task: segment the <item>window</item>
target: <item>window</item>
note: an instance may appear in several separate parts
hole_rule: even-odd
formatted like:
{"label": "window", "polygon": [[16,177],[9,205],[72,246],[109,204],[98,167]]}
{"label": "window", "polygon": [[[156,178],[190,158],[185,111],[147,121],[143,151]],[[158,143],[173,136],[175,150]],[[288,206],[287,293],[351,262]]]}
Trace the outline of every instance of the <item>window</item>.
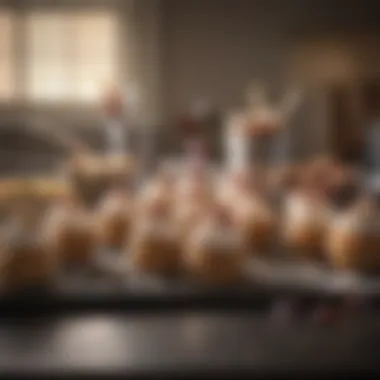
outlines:
{"label": "window", "polygon": [[[23,88],[19,89],[27,101],[43,103],[66,102],[91,102],[97,98],[101,89],[106,83],[117,81],[117,46],[117,26],[114,14],[103,12],[82,13],[78,12],[32,12],[27,13],[22,22],[22,27],[18,42],[11,38],[15,24],[9,14],[4,12],[0,14],[0,26],[1,30],[0,41],[0,98],[10,98],[14,92],[15,82],[15,77],[12,71],[13,67],[23,66],[24,80],[17,84]],[[23,49],[19,59],[14,62],[13,57],[13,50],[17,42]]]}
{"label": "window", "polygon": [[11,13],[4,11],[0,11],[0,101],[5,101],[10,100],[14,97],[15,93],[15,81],[13,59],[14,35],[14,20]]}
{"label": "window", "polygon": [[73,36],[77,36],[73,60],[75,63],[73,69],[74,84],[77,86],[73,88],[75,94],[82,99],[93,99],[99,91],[99,86],[103,85],[107,82],[112,81],[116,76],[117,69],[116,65],[117,47],[115,36],[115,25],[110,18],[92,15],[78,15],[73,20]]}

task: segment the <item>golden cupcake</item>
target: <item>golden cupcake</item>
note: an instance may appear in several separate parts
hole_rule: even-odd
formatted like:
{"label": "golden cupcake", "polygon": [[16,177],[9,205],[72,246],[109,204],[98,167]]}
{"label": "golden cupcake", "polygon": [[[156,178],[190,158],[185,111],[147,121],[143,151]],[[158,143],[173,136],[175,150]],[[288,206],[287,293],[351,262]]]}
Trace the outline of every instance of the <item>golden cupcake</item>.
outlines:
{"label": "golden cupcake", "polygon": [[101,156],[86,153],[74,156],[69,165],[69,179],[77,197],[88,206],[95,206],[105,194],[116,185],[121,185],[125,184],[133,178],[135,167],[135,163],[131,157],[122,155],[111,155]]}
{"label": "golden cupcake", "polygon": [[343,212],[337,214],[332,221],[326,239],[326,247],[329,259],[333,266],[340,268],[356,270],[369,272],[374,271],[379,271],[380,267],[380,212],[376,204],[372,200],[363,199],[358,202],[351,208]]}
{"label": "golden cupcake", "polygon": [[268,251],[276,237],[277,227],[277,221],[274,212],[266,201],[262,197],[252,195],[236,199],[235,205],[232,210],[232,215],[235,226],[242,235],[250,250],[256,253],[264,252]]}
{"label": "golden cupcake", "polygon": [[244,280],[244,267],[247,257],[247,253],[246,246],[242,238],[233,226],[224,210],[215,212],[197,228],[193,232],[186,244],[184,255],[184,265],[188,272],[196,278],[203,282],[218,285],[224,285],[236,283]]}
{"label": "golden cupcake", "polygon": [[202,221],[207,215],[209,211],[209,209],[199,202],[183,202],[176,205],[175,210],[173,214],[174,222],[179,229],[183,240],[186,240]]}
{"label": "golden cupcake", "polygon": [[101,205],[99,211],[99,226],[102,243],[106,246],[112,248],[122,248],[127,242],[130,235],[131,224],[134,216],[134,201],[132,195],[125,189],[117,189],[112,191],[106,196]]}
{"label": "golden cupcake", "polygon": [[50,286],[53,282],[57,272],[58,264],[57,258],[54,253],[50,251],[47,243],[43,236],[38,229],[38,221],[33,217],[28,220],[23,219],[19,219],[11,223],[2,234],[0,245],[0,284],[3,289],[8,290],[28,289],[37,286]]}
{"label": "golden cupcake", "polygon": [[324,201],[305,192],[296,192],[289,195],[286,200],[283,218],[282,231],[282,240],[285,246],[293,250],[291,251],[303,257],[314,259],[321,259],[323,256],[323,247],[327,225],[328,225],[330,216],[330,210]]}
{"label": "golden cupcake", "polygon": [[107,189],[107,185],[102,168],[102,164],[100,158],[94,155],[88,154],[80,154],[82,155],[77,155],[70,161],[68,171],[68,177],[74,193],[76,197],[80,199],[86,206],[94,206]]}
{"label": "golden cupcake", "polygon": [[179,270],[181,257],[181,239],[180,232],[178,228],[170,217],[168,217],[165,205],[157,203],[153,207],[149,209],[149,213],[145,214],[137,219],[134,226],[128,246],[128,256],[131,260],[132,264],[137,271],[141,272],[166,275],[175,273]]}
{"label": "golden cupcake", "polygon": [[142,186],[142,188],[137,198],[136,209],[139,216],[149,215],[159,209],[167,214],[171,213],[175,198],[176,180],[173,171],[166,165],[159,168],[158,172]]}
{"label": "golden cupcake", "polygon": [[44,224],[43,232],[46,236],[49,242],[50,247],[57,255],[61,263],[70,266],[75,265],[83,266],[91,264],[94,258],[98,244],[97,224],[95,218],[78,203],[69,200],[65,203],[59,204],[52,208],[46,218]]}

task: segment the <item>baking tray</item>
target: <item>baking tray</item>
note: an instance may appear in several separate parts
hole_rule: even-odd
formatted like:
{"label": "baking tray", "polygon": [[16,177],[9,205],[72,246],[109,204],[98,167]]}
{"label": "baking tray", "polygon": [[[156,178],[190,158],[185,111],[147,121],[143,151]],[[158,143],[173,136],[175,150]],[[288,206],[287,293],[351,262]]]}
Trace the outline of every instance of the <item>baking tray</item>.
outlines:
{"label": "baking tray", "polygon": [[129,312],[144,310],[154,311],[167,310],[221,309],[225,310],[248,309],[256,310],[269,308],[275,300],[283,298],[294,299],[307,304],[323,301],[339,302],[349,296],[365,297],[369,301],[376,304],[380,302],[380,277],[371,277],[348,272],[334,270],[324,264],[307,262],[294,262],[284,259],[260,259],[252,258],[247,268],[247,282],[233,286],[207,286],[183,276],[173,277],[163,277],[139,274],[126,264],[123,268],[119,258],[113,254],[102,255],[102,269],[73,269],[59,274],[55,284],[47,289],[32,289],[22,292],[0,295],[0,314],[18,312],[24,313],[55,312],[125,310]]}
{"label": "baking tray", "polygon": [[[290,261],[280,254],[275,259],[262,259],[252,258],[247,268],[248,281],[240,286],[216,287],[205,286],[184,277],[163,278],[145,275],[139,275],[131,268],[126,267],[120,274],[113,269],[122,267],[117,261],[115,252],[101,252],[99,256],[103,267],[110,266],[101,273],[97,271],[69,271],[58,276],[55,284],[48,289],[33,289],[15,294],[0,294],[0,315],[7,310],[22,309],[28,313],[40,310],[49,311],[109,309],[113,308],[132,311],[141,309],[160,310],[170,308],[176,309],[185,308],[260,308],[269,306],[274,299],[281,296],[312,300],[325,299],[339,299],[349,294],[356,294],[380,300],[380,277],[370,277],[342,271],[336,271],[325,265],[319,263],[299,262]],[[40,175],[55,177],[62,171],[62,159],[57,159],[42,170],[41,163],[47,163],[46,155],[37,155],[39,160],[30,154],[26,160],[25,156],[20,168],[0,171],[0,177],[7,178],[12,173],[26,177]],[[9,158],[7,163],[13,160]]]}

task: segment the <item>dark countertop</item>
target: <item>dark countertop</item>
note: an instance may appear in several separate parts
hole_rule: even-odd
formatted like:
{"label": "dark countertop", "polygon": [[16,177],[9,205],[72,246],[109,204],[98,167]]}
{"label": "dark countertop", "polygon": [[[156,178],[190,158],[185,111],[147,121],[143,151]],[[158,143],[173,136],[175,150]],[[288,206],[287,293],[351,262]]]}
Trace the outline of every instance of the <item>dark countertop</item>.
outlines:
{"label": "dark countertop", "polygon": [[105,313],[28,320],[24,319],[0,320],[0,376],[23,375],[40,377],[48,373],[63,375],[67,378],[73,373],[94,374],[174,374],[247,372],[254,374],[263,372],[285,374],[291,372],[322,371],[345,371],[378,369],[378,350],[380,346],[380,318],[368,315],[365,320],[344,321],[334,326],[319,326],[309,321],[281,321],[271,319],[266,315],[249,312],[220,313],[214,312],[167,312],[154,314],[148,313],[135,314]]}

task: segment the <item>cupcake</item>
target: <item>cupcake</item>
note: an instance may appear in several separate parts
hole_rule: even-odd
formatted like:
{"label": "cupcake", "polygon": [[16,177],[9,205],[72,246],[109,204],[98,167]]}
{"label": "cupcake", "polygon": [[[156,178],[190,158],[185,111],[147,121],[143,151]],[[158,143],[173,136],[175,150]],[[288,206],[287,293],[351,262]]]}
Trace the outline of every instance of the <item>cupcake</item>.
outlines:
{"label": "cupcake", "polygon": [[282,238],[284,245],[302,257],[314,259],[321,259],[323,255],[323,247],[326,230],[330,216],[330,210],[326,203],[321,199],[306,192],[298,191],[289,195],[285,202],[284,215],[282,229]]}
{"label": "cupcake", "polygon": [[99,226],[103,244],[108,247],[118,249],[124,247],[130,235],[131,224],[134,216],[134,203],[132,195],[126,189],[120,188],[122,189],[116,189],[108,193],[101,205],[99,211]]}
{"label": "cupcake", "polygon": [[155,213],[154,209],[159,209],[167,214],[172,213],[173,204],[175,200],[176,178],[172,170],[166,166],[161,166],[156,174],[143,185],[141,190],[137,197],[136,206],[136,210],[139,216],[143,216],[148,214]]}
{"label": "cupcake", "polygon": [[181,234],[182,239],[185,241],[197,227],[208,214],[209,208],[205,207],[199,202],[183,202],[178,204],[175,208],[174,215],[174,221],[179,229]]}
{"label": "cupcake", "polygon": [[99,157],[89,154],[80,154],[82,155],[77,155],[69,162],[68,177],[75,196],[81,200],[86,206],[91,207],[97,204],[106,189],[106,182],[104,178],[102,167]]}
{"label": "cupcake", "polygon": [[140,272],[163,275],[168,275],[175,274],[179,270],[181,257],[181,237],[179,229],[173,222],[172,218],[168,216],[166,206],[161,203],[156,203],[149,209],[147,213],[139,217],[135,223],[128,246],[128,254],[135,269]]}
{"label": "cupcake", "polygon": [[277,221],[274,212],[264,198],[257,195],[253,195],[237,199],[235,205],[232,210],[232,215],[234,224],[243,237],[250,250],[256,253],[263,252],[267,252],[276,238],[277,228]]}
{"label": "cupcake", "polygon": [[90,213],[85,210],[81,204],[68,200],[57,205],[51,209],[44,222],[43,232],[46,236],[49,242],[50,247],[57,255],[60,261],[64,265],[73,266],[85,266],[91,264],[94,258],[98,244],[97,228],[96,221]]}
{"label": "cupcake", "polygon": [[379,271],[380,267],[380,212],[376,204],[372,200],[362,199],[352,207],[342,212],[337,213],[331,223],[326,239],[326,246],[329,259],[333,266],[340,268],[369,272],[374,271]]}
{"label": "cupcake", "polygon": [[58,267],[58,261],[54,252],[50,251],[47,242],[45,238],[39,229],[39,221],[33,216],[24,218],[18,218],[9,223],[7,227],[3,232],[1,236],[0,251],[0,283],[3,289],[13,291],[13,290],[26,289],[43,286],[49,287],[53,283]]}
{"label": "cupcake", "polygon": [[106,193],[116,185],[118,186],[127,184],[133,176],[135,164],[131,158],[123,155],[117,155],[99,156],[92,154],[81,154],[74,157],[69,164],[69,179],[74,190],[75,195],[87,206],[91,207],[95,206]]}
{"label": "cupcake", "polygon": [[247,257],[247,252],[245,242],[234,227],[225,210],[216,210],[195,229],[186,243],[184,254],[184,265],[188,272],[196,278],[206,283],[218,285],[223,285],[235,283],[244,280],[244,267]]}

